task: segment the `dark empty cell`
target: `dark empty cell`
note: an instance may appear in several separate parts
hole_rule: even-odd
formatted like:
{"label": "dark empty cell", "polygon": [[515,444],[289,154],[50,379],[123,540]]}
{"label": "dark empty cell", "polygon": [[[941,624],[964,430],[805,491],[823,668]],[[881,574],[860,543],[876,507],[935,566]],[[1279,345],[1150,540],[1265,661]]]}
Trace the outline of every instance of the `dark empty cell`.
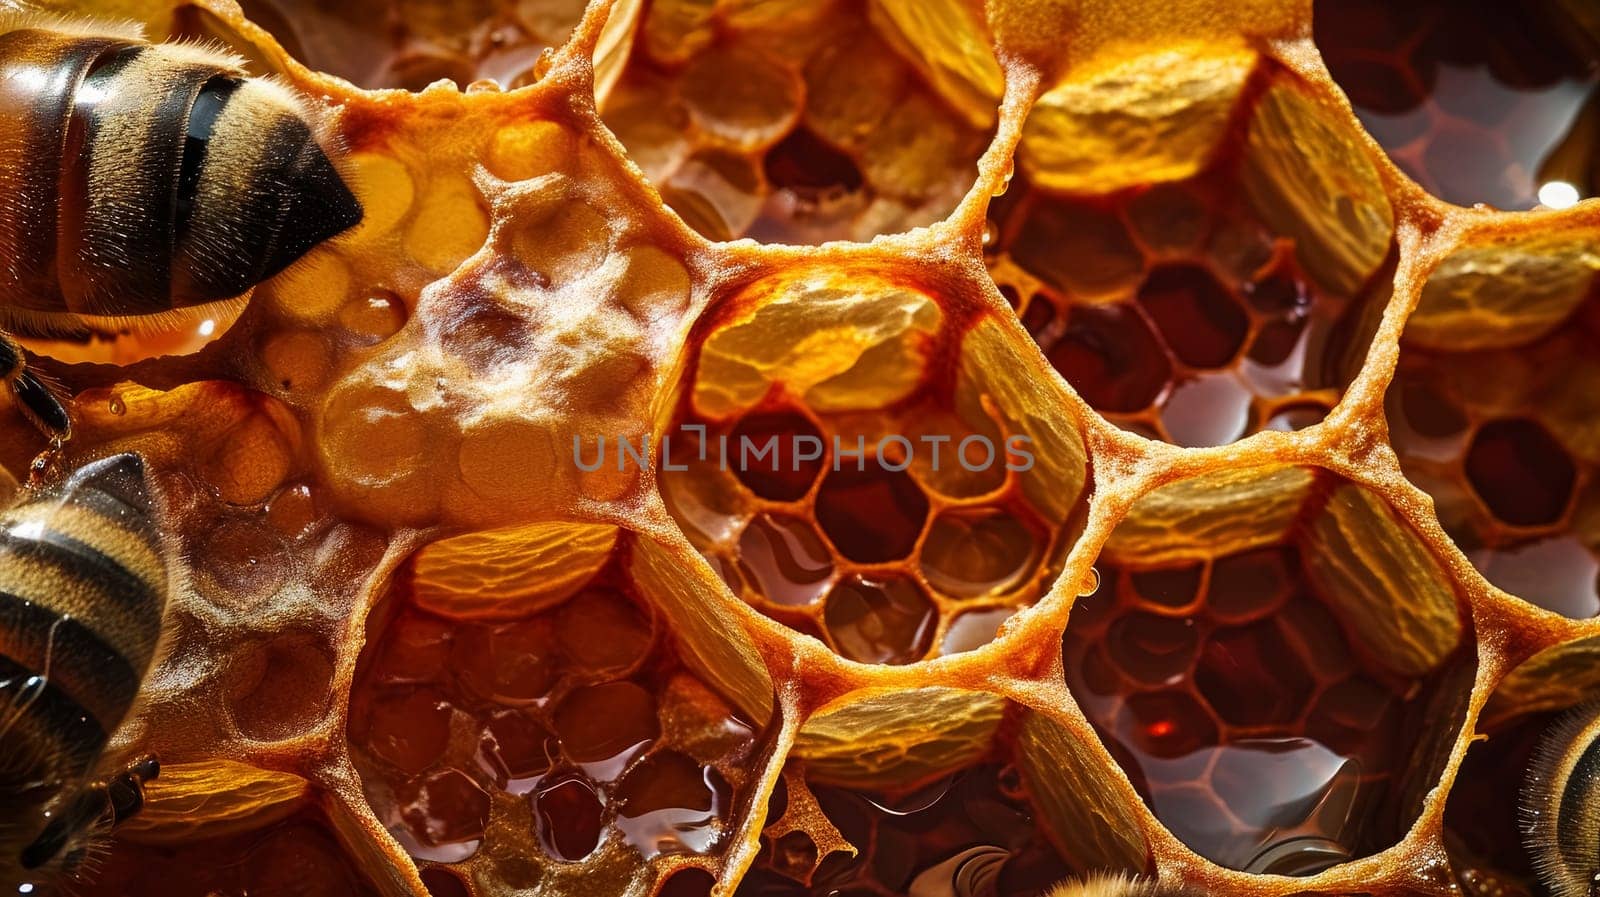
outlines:
{"label": "dark empty cell", "polygon": [[1313,25],[1316,44],[1325,56],[1340,58],[1350,53],[1397,58],[1404,53],[1404,47],[1423,35],[1425,29],[1431,27],[1440,5],[1439,0],[1407,3],[1396,3],[1391,0],[1318,0],[1313,7]]}
{"label": "dark empty cell", "polygon": [[432,866],[420,871],[420,877],[430,897],[472,897],[472,891],[456,874],[445,868],[437,866]]}
{"label": "dark empty cell", "polygon": [[1302,660],[1285,642],[1271,620],[1246,626],[1219,629],[1208,638],[1202,648],[1194,676],[1196,685],[1218,716],[1232,725],[1253,726],[1291,723],[1303,713],[1312,694],[1314,683]]}
{"label": "dark empty cell", "polygon": [[854,160],[848,155],[836,149],[806,128],[797,128],[768,152],[763,163],[766,179],[776,189],[791,191],[803,199],[817,201],[855,192],[861,189],[864,179]]}
{"label": "dark empty cell", "polygon": [[1027,306],[1022,315],[1021,320],[1024,327],[1037,342],[1057,317],[1055,307],[1051,300],[1041,293],[1035,293],[1029,300]]}
{"label": "dark empty cell", "polygon": [[1470,422],[1462,410],[1458,408],[1443,394],[1424,383],[1397,377],[1396,387],[1400,390],[1400,410],[1404,417],[1405,424],[1418,435],[1429,438],[1446,438],[1460,433],[1466,429]]}
{"label": "dark empty cell", "polygon": [[1318,696],[1307,717],[1306,733],[1336,751],[1348,754],[1356,753],[1365,743],[1376,735],[1386,734],[1397,700],[1392,692],[1365,676],[1356,675],[1330,685]]}
{"label": "dark empty cell", "polygon": [[581,860],[594,850],[600,841],[603,806],[597,789],[579,774],[570,771],[545,780],[530,796],[533,804],[536,832],[544,851],[553,858],[570,861]]}
{"label": "dark empty cell", "polygon": [[1259,364],[1271,367],[1279,365],[1289,360],[1299,342],[1307,323],[1306,318],[1293,318],[1284,320],[1273,321],[1263,325],[1252,342],[1247,357]]}
{"label": "dark empty cell", "polygon": [[915,662],[927,653],[937,621],[936,608],[913,580],[895,576],[869,578],[856,576],[839,583],[828,596],[823,621],[839,653],[844,657],[864,663],[900,664]]}
{"label": "dark empty cell", "polygon": [[1249,305],[1264,314],[1282,313],[1309,307],[1314,301],[1305,284],[1291,277],[1276,273],[1257,282],[1243,284],[1242,293]]}
{"label": "dark empty cell", "polygon": [[1057,201],[1042,197],[1031,209],[1011,246],[1011,257],[1024,269],[1059,290],[1069,293],[1100,293],[1118,289],[1137,277],[1144,263],[1142,255],[1115,212],[1090,206]]}
{"label": "dark empty cell", "polygon": [[1238,622],[1258,617],[1276,606],[1288,591],[1299,559],[1292,549],[1276,546],[1236,553],[1216,560],[1213,566],[1207,601],[1208,609],[1214,617],[1232,622]]}
{"label": "dark empty cell", "polygon": [[1345,92],[1353,105],[1365,112],[1394,116],[1414,111],[1423,105],[1427,99],[1416,80],[1400,67],[1402,62],[1347,58],[1328,58],[1330,73]]}
{"label": "dark empty cell", "polygon": [[656,897],[710,897],[716,879],[708,871],[696,868],[684,868],[675,872],[667,879],[656,893]]}
{"label": "dark empty cell", "polygon": [[1135,749],[1148,756],[1164,758],[1179,758],[1217,743],[1219,735],[1214,719],[1201,704],[1187,692],[1164,691],[1136,694],[1129,697],[1117,723],[1118,736]]}
{"label": "dark empty cell", "polygon": [[1103,412],[1130,413],[1145,409],[1157,400],[1172,378],[1171,366],[1164,349],[1141,315],[1133,308],[1124,304],[1073,307],[1070,313],[1066,332],[1047,352],[1050,362],[1091,406]]}
{"label": "dark empty cell", "polygon": [[1203,570],[1203,564],[1194,563],[1182,566],[1134,571],[1130,573],[1130,580],[1137,593],[1146,600],[1165,607],[1178,608],[1184,607],[1193,601],[1199,588]]}
{"label": "dark empty cell", "polygon": [[887,469],[876,459],[868,459],[865,470],[858,471],[852,459],[826,474],[816,498],[816,518],[824,533],[844,556],[861,563],[877,563],[903,559],[911,554],[928,514],[928,500],[918,485],[906,472]]}
{"label": "dark empty cell", "polygon": [[1493,865],[1496,869],[1532,880],[1534,875],[1529,856],[1524,848],[1517,803],[1525,783],[1526,773],[1551,727],[1564,712],[1534,712],[1480,740],[1475,740],[1469,747],[1447,801],[1445,812],[1446,835],[1472,854]]}
{"label": "dark empty cell", "polygon": [[1107,657],[1103,645],[1079,645],[1069,644],[1074,640],[1070,633],[1067,638],[1069,650],[1082,655],[1078,658],[1076,671],[1079,684],[1088,689],[1094,694],[1108,697],[1122,694],[1126,687],[1125,682],[1118,669]]}
{"label": "dark empty cell", "polygon": [[823,441],[819,432],[807,417],[792,411],[752,413],[741,419],[730,434],[729,461],[740,481],[759,496],[776,501],[794,501],[806,495],[823,466]]}
{"label": "dark empty cell", "polygon": [[1194,661],[1199,641],[1192,619],[1166,617],[1137,611],[1119,619],[1110,626],[1106,641],[1111,660],[1130,679],[1148,686],[1175,685],[1182,681]]}
{"label": "dark empty cell", "polygon": [[1539,423],[1523,418],[1494,420],[1479,429],[1467,454],[1465,466],[1469,482],[1491,512],[1503,522],[1518,526],[1537,526],[1558,522],[1570,503],[1576,476],[1574,463],[1560,444]]}
{"label": "dark empty cell", "polygon": [[1236,354],[1249,330],[1249,318],[1234,297],[1207,269],[1193,265],[1168,265],[1153,269],[1140,289],[1137,300],[1147,311],[1174,354],[1185,363],[1195,368],[1215,368],[1225,366]]}
{"label": "dark empty cell", "polygon": [[1287,600],[1276,615],[1276,621],[1284,635],[1314,674],[1325,681],[1343,677],[1357,668],[1357,662],[1353,654],[1343,626],[1328,605],[1304,591]]}

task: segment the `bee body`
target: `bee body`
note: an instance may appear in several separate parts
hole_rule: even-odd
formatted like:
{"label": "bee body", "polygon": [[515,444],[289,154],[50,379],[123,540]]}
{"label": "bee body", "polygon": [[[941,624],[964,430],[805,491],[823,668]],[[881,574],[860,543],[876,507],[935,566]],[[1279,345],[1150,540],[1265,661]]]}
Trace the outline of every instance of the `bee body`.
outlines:
{"label": "bee body", "polygon": [[71,435],[71,420],[52,388],[27,366],[23,350],[3,332],[0,332],[0,382],[7,386],[19,411],[40,430],[58,439],[64,439]]}
{"label": "bee body", "polygon": [[0,256],[0,305],[12,321],[35,322],[57,316],[90,321],[138,318],[234,298],[286,267],[311,247],[360,221],[361,209],[316,137],[310,118],[293,93],[269,79],[247,78],[238,59],[191,44],[147,43],[130,30],[20,14],[0,15]]}
{"label": "bee body", "polygon": [[75,845],[86,829],[102,821],[113,821],[137,809],[141,782],[156,772],[148,764],[101,784],[88,780],[109,740],[135,700],[158,641],[167,592],[164,556],[141,460],[126,453],[89,464],[73,473],[63,484],[0,513],[0,894],[12,894],[42,868],[72,864]]}
{"label": "bee body", "polygon": [[[0,328],[28,335],[112,333],[138,322],[159,322],[200,306],[244,297],[260,282],[280,272],[319,243],[359,222],[363,211],[318,136],[314,119],[291,90],[269,79],[247,77],[239,59],[193,44],[147,42],[136,29],[7,10],[0,3]],[[38,398],[24,412],[50,436],[65,435],[39,410],[48,398]],[[43,384],[9,376],[3,381],[15,391]]]}
{"label": "bee body", "polygon": [[1600,701],[1577,709],[1553,726],[1533,758],[1523,798],[1522,811],[1526,843],[1535,868],[1550,893],[1556,897],[1587,897],[1600,892]]}
{"label": "bee body", "polygon": [[1133,877],[1121,874],[1093,873],[1082,879],[1072,879],[1059,883],[1048,893],[1046,897],[1201,897],[1200,893],[1187,887],[1162,885],[1153,879]]}

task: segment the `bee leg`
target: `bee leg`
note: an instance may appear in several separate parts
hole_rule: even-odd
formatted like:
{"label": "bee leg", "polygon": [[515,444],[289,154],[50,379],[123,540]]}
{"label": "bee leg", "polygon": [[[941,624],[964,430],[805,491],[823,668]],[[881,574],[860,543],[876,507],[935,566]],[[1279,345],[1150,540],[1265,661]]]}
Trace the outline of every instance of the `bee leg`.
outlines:
{"label": "bee leg", "polygon": [[144,802],[143,785],[159,775],[160,765],[156,758],[146,756],[134,762],[126,769],[110,779],[105,783],[109,821],[113,827],[137,814],[142,809]]}
{"label": "bee leg", "polygon": [[60,810],[35,840],[24,849],[21,855],[23,866],[28,869],[38,869],[59,855],[75,837],[102,822],[113,828],[139,812],[143,805],[143,785],[159,774],[159,762],[152,757],[144,757],[132,763],[124,770],[105,780],[86,785]]}
{"label": "bee leg", "polygon": [[54,387],[28,367],[20,346],[4,332],[0,332],[0,381],[4,381],[9,388],[17,408],[24,417],[54,443],[63,442],[71,436],[71,419]]}

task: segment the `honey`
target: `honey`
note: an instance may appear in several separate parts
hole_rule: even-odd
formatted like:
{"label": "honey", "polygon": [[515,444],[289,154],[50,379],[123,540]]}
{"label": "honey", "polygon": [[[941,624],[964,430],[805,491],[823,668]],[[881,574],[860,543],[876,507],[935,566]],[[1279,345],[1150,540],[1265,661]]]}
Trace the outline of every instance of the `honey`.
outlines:
{"label": "honey", "polygon": [[[94,342],[36,338],[28,364],[61,385],[75,423],[61,466],[137,451],[157,484],[175,568],[160,658],[113,750],[161,757],[142,813],[118,827],[80,894],[282,894],[1031,897],[1091,873],[1154,876],[1163,887],[1263,897],[1363,894],[1555,897],[1518,819],[1534,746],[1563,714],[1600,696],[1595,279],[1593,14],[1584,2],[1177,0],[594,0],[383,0],[336,7],[285,0],[59,0],[50,10],[138,21],[152,37],[215,40],[303,96],[364,208],[364,219],[214,318]],[[0,482],[24,482],[43,443],[0,401]]]}

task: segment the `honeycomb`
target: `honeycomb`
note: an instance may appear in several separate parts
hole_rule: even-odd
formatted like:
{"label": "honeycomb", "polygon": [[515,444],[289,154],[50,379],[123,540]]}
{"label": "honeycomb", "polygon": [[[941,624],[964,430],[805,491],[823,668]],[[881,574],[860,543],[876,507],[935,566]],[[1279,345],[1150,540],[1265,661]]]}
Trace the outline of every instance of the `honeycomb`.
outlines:
{"label": "honeycomb", "polygon": [[[233,305],[171,330],[76,343],[30,339],[31,363],[64,386],[77,426],[62,463],[137,450],[156,480],[176,568],[161,656],[111,753],[160,756],[144,811],[112,832],[75,894],[758,897],[1033,897],[1060,880],[1113,870],[1238,895],[1551,895],[1519,830],[1518,801],[1536,743],[1564,712],[1600,695],[1600,390],[1596,185],[1600,20],[1583,0],[1523,4],[1306,0],[368,0],[81,0],[47,7],[143,22],[151,36],[216,41],[304,93],[338,140],[366,218]],[[0,479],[22,481],[44,444],[8,403],[0,403]]]}

